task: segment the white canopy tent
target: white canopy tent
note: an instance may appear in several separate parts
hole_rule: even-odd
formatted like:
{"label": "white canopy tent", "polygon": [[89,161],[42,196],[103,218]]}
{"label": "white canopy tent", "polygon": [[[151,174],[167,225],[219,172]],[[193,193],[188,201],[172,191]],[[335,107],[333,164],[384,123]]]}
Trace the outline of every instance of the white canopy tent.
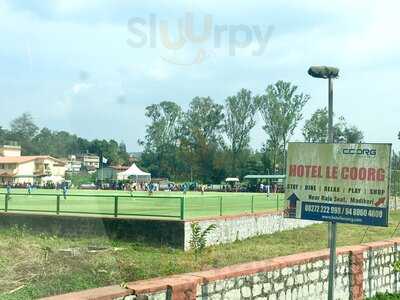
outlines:
{"label": "white canopy tent", "polygon": [[239,178],[235,178],[229,177],[224,180],[227,182],[239,182],[240,181]]}
{"label": "white canopy tent", "polygon": [[58,176],[52,175],[54,176],[49,176],[41,177],[41,181],[42,183],[51,182],[57,184],[57,183],[61,183],[65,180],[62,176]]}
{"label": "white canopy tent", "polygon": [[137,182],[147,182],[151,181],[151,174],[143,171],[138,168],[135,163],[125,171],[121,172],[117,174],[117,179],[120,180],[126,180],[132,178]]}

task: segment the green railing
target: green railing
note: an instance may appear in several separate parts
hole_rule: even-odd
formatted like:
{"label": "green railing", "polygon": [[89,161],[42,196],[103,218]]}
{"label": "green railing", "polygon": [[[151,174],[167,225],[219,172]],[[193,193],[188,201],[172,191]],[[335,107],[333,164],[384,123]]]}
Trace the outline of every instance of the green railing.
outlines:
{"label": "green railing", "polygon": [[6,212],[27,212],[65,214],[77,214],[106,215],[115,217],[124,216],[158,217],[163,218],[178,218],[182,220],[185,218],[185,198],[176,196],[154,196],[136,195],[132,196],[128,195],[101,195],[79,194],[69,194],[65,197],[61,194],[38,194],[34,193],[30,194],[22,193],[0,193],[0,196],[4,197],[3,207],[0,208]]}
{"label": "green railing", "polygon": [[[64,198],[63,194],[41,193],[34,193],[30,194],[24,193],[9,193],[0,192],[0,209],[6,212],[24,212],[66,214],[95,215],[104,215],[116,217],[125,216],[168,218],[184,220],[188,218],[221,216],[270,211],[280,211],[283,206],[283,197],[279,194],[272,194],[268,196],[264,194],[246,194],[214,195],[205,193],[204,195],[186,196],[172,195],[168,196],[154,195],[119,195],[69,194]],[[5,201],[1,201],[2,197]]]}
{"label": "green railing", "polygon": [[194,196],[186,198],[186,216],[189,218],[216,216],[234,215],[246,213],[252,213],[270,211],[281,211],[284,204],[284,197],[280,194],[271,194],[268,196],[265,194],[242,194],[234,195],[236,194],[224,195],[208,195],[206,193],[202,196]]}

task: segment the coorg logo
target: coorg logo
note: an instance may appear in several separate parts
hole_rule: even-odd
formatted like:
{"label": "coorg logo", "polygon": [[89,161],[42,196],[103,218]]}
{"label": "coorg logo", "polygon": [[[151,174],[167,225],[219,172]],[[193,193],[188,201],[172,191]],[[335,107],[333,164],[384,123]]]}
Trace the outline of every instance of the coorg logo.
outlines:
{"label": "coorg logo", "polygon": [[361,155],[372,156],[376,156],[376,149],[343,149],[342,153],[346,155]]}

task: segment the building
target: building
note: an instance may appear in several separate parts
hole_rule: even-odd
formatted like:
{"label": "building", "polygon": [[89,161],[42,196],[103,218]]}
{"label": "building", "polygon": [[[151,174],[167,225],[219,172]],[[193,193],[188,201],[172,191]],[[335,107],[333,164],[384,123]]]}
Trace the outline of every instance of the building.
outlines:
{"label": "building", "polygon": [[135,153],[129,153],[128,156],[129,154],[128,158],[128,162],[131,164],[136,163],[139,161],[140,155],[142,153],[137,152]]}
{"label": "building", "polygon": [[10,146],[6,145],[4,146],[0,146],[0,184],[12,183],[13,184],[41,184],[45,181],[51,178],[60,180],[64,178],[65,174],[65,162],[50,156],[21,156],[21,148],[18,146]]}
{"label": "building", "polygon": [[100,165],[100,160],[99,156],[92,154],[81,154],[76,156],[76,160],[77,160],[82,162],[82,167],[86,168],[89,171],[94,171],[98,169]]}
{"label": "building", "polygon": [[96,181],[99,182],[106,182],[108,183],[117,181],[118,171],[113,167],[109,166],[107,167],[103,167],[98,169],[96,173]]}
{"label": "building", "polygon": [[77,159],[75,155],[71,155],[65,160],[66,166],[66,172],[73,173],[78,173],[81,171],[82,167],[82,161],[78,160]]}
{"label": "building", "polygon": [[5,145],[1,146],[0,144],[0,157],[14,157],[21,156],[21,148],[20,146],[12,145]]}

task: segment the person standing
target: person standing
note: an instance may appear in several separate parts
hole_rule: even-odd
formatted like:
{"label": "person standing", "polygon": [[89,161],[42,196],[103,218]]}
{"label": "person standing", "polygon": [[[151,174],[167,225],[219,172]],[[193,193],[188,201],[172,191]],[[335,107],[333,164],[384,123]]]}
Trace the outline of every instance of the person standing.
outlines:
{"label": "person standing", "polygon": [[134,196],[134,192],[135,188],[133,183],[131,183],[130,186],[130,194],[132,198]]}
{"label": "person standing", "polygon": [[6,189],[7,196],[6,194],[7,200],[11,200],[11,185],[8,181]]}
{"label": "person standing", "polygon": [[32,191],[32,187],[30,183],[28,183],[27,186],[27,190],[28,196],[30,196]]}
{"label": "person standing", "polygon": [[63,184],[63,190],[62,188],[63,191],[63,195],[65,201],[67,197],[67,190],[68,192],[67,185],[65,184]]}

